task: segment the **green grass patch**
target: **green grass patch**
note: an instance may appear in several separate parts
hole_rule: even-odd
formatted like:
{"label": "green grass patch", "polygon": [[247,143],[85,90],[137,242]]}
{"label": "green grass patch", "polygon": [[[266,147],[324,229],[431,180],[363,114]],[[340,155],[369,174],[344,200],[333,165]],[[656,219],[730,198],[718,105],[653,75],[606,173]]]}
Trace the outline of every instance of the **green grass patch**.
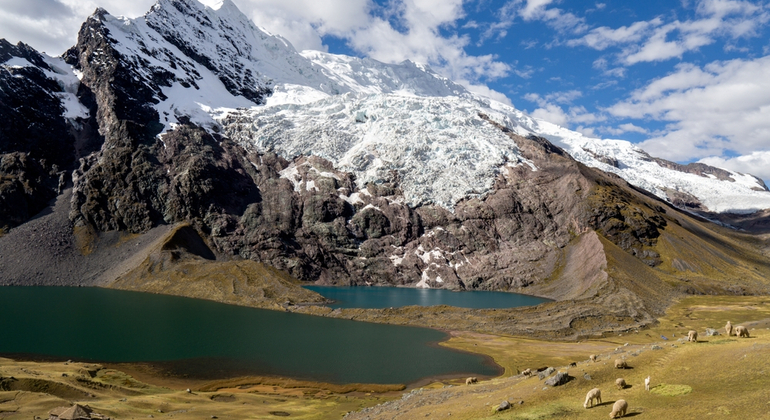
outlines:
{"label": "green grass patch", "polygon": [[712,339],[707,342],[710,344],[725,344],[738,341],[739,340],[727,338],[723,338],[721,339]]}
{"label": "green grass patch", "polygon": [[505,419],[537,420],[554,418],[566,416],[573,414],[573,410],[563,405],[556,403],[552,403],[548,404],[545,404],[534,407],[524,412],[514,412],[516,411],[501,412],[502,416],[498,418]]}
{"label": "green grass patch", "polygon": [[677,396],[684,395],[688,394],[692,392],[692,387],[687,385],[665,384],[661,384],[651,388],[650,392],[657,395],[670,396]]}

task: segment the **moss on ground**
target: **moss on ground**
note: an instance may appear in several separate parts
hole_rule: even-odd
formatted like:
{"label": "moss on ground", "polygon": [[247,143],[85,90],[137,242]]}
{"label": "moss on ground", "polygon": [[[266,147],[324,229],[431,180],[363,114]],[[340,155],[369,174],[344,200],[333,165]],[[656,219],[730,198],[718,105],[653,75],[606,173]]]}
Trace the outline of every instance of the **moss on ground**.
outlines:
{"label": "moss on ground", "polygon": [[691,393],[693,388],[688,385],[664,384],[660,384],[650,389],[650,392],[657,395],[668,396],[679,396]]}

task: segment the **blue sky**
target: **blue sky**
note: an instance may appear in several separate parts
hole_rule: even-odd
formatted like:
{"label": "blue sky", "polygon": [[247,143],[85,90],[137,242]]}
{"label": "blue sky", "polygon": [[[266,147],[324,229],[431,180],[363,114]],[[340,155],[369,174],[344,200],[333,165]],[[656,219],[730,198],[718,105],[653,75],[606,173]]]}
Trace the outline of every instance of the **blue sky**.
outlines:
{"label": "blue sky", "polygon": [[[770,178],[770,3],[758,0],[648,0],[640,2],[606,0],[591,2],[568,0],[232,0],[259,25],[290,40],[299,49],[318,49],[394,62],[406,59],[430,64],[436,71],[461,83],[472,90],[509,103],[530,114],[594,137],[626,139],[637,143],[653,155],[680,162],[700,161]],[[14,42],[22,40],[55,56],[73,44],[79,24],[99,5],[116,15],[137,16],[146,12],[154,1],[84,0],[0,0],[0,36]]]}

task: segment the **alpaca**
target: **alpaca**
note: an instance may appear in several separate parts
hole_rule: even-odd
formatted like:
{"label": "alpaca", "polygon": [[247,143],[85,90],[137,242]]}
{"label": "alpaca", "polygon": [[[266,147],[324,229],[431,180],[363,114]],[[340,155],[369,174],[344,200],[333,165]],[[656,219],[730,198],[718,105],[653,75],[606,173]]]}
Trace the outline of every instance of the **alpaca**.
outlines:
{"label": "alpaca", "polygon": [[612,410],[610,414],[610,418],[613,419],[625,416],[628,406],[626,401],[621,399],[616,401],[613,406]]}
{"label": "alpaca", "polygon": [[728,337],[732,335],[733,329],[732,325],[730,321],[727,321],[725,328],[726,334]]}
{"label": "alpaca", "polygon": [[530,368],[528,368],[521,372],[525,377],[528,377],[532,375],[532,372]]}
{"label": "alpaca", "polygon": [[614,363],[615,368],[620,369],[626,369],[628,366],[625,360],[620,359],[616,359]]}
{"label": "alpaca", "polygon": [[691,342],[697,342],[698,336],[698,335],[697,331],[693,330],[690,330],[688,333],[688,341]]}
{"label": "alpaca", "polygon": [[734,330],[735,332],[735,336],[748,338],[749,334],[748,329],[744,326],[736,326]]}
{"label": "alpaca", "polygon": [[596,362],[597,360],[597,356],[593,354],[589,356],[589,358],[592,362]]}
{"label": "alpaca", "polygon": [[470,385],[478,382],[478,381],[477,377],[468,377],[466,380],[466,385]]}
{"label": "alpaca", "polygon": [[602,403],[601,398],[601,393],[600,389],[596,388],[594,388],[589,391],[586,395],[586,399],[584,403],[584,408],[589,408],[589,403],[592,408],[593,406],[593,400],[596,400],[597,404],[601,404]]}
{"label": "alpaca", "polygon": [[646,377],[644,382],[645,384],[645,390],[648,391],[650,390],[650,383],[651,379],[649,375],[648,377]]}
{"label": "alpaca", "polygon": [[624,378],[617,378],[615,382],[618,389],[623,390],[621,389],[625,389],[626,385]]}

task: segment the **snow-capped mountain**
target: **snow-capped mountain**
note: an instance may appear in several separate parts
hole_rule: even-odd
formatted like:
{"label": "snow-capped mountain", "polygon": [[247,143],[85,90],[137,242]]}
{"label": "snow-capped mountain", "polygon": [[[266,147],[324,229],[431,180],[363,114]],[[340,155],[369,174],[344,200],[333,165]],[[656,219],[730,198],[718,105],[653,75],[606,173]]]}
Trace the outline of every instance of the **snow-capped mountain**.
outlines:
{"label": "snow-capped mountain", "polygon": [[713,212],[750,212],[770,207],[770,195],[762,182],[752,176],[714,168],[694,171],[653,158],[627,141],[593,139],[555,125],[529,117],[514,108],[471,93],[424,66],[409,62],[392,64],[313,51],[297,52],[287,40],[256,27],[230,0],[223,1],[218,8],[207,7],[194,0],[160,0],[145,16],[134,19],[116,18],[102,11],[90,19],[102,19],[112,46],[126,60],[132,61],[135,75],[153,89],[153,107],[166,131],[178,123],[180,118],[226,133],[250,151],[274,151],[287,158],[311,154],[328,159],[338,168],[355,174],[359,186],[387,178],[394,171],[400,178],[405,202],[412,206],[433,202],[450,209],[461,199],[488,194],[501,167],[524,163],[514,142],[482,121],[481,114],[521,135],[540,135],[559,145],[584,164],[618,174],[630,183],[682,207]]}
{"label": "snow-capped mountain", "polygon": [[[112,16],[100,9],[90,20],[100,20],[110,47],[129,63],[133,77],[147,86],[150,104],[165,132],[183,119],[225,133],[250,150],[277,152],[288,158],[311,154],[330,160],[338,168],[355,173],[359,186],[387,178],[394,170],[400,178],[405,201],[412,206],[433,202],[451,209],[460,199],[488,194],[501,167],[524,163],[512,141],[482,121],[481,113],[520,135],[540,135],[559,145],[584,164],[618,174],[628,182],[683,207],[714,212],[750,212],[770,207],[770,195],[762,182],[752,176],[714,168],[687,172],[684,168],[651,157],[627,141],[593,139],[544,121],[533,119],[514,108],[477,95],[421,65],[407,61],[400,64],[386,64],[371,60],[312,51],[297,52],[286,39],[258,28],[228,0],[213,9],[194,0],[161,0],[144,16],[133,19]],[[68,69],[60,59],[47,58],[49,76],[66,88],[60,96],[70,118],[86,116],[86,108],[74,100],[76,70]],[[4,68],[35,65],[19,57],[7,57]]]}
{"label": "snow-capped mountain", "polygon": [[392,64],[313,51],[297,52],[287,40],[258,28],[228,0],[213,8],[191,0],[159,0],[146,15],[133,19],[115,17],[100,8],[81,26],[77,43],[60,58],[46,57],[25,46],[0,42],[0,119],[12,122],[0,127],[0,224],[3,232],[25,223],[55,197],[70,196],[66,214],[57,213],[59,239],[48,244],[51,262],[71,254],[73,271],[44,274],[32,267],[0,271],[0,284],[49,284],[54,277],[67,284],[81,284],[83,276],[104,274],[77,273],[79,258],[103,232],[115,231],[143,235],[162,225],[190,224],[217,258],[255,260],[287,272],[299,279],[329,284],[369,284],[522,291],[556,299],[582,299],[595,309],[573,312],[569,321],[609,307],[619,316],[638,320],[660,309],[674,287],[704,293],[729,287],[711,282],[711,267],[736,266],[735,261],[752,261],[737,268],[749,294],[764,292],[751,249],[743,255],[727,240],[700,234],[707,224],[654,199],[652,193],[688,210],[746,212],[770,207],[770,194],[757,178],[701,165],[680,165],[651,157],[628,142],[593,139],[528,116],[513,107],[474,94],[423,65],[410,62]]}

